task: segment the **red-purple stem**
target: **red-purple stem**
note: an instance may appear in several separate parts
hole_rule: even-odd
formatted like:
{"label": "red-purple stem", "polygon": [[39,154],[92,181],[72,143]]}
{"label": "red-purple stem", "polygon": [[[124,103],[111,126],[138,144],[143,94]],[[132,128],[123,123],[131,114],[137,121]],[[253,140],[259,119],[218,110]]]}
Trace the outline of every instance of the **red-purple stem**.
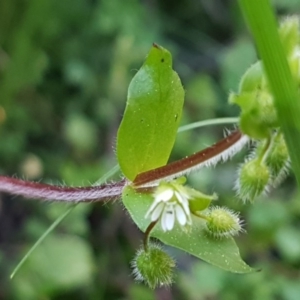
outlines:
{"label": "red-purple stem", "polygon": [[194,154],[161,167],[141,173],[137,175],[133,182],[135,186],[142,186],[148,183],[156,182],[177,174],[184,174],[188,173],[188,170],[197,167],[198,165],[206,162],[221,154],[236,144],[244,137],[240,131],[236,130],[226,137],[213,145],[205,149]]}
{"label": "red-purple stem", "polygon": [[26,198],[58,201],[69,202],[93,202],[109,200],[120,198],[123,189],[127,182],[124,180],[114,183],[110,183],[98,186],[80,187],[70,187],[58,186],[40,183],[32,182],[14,178],[4,176],[0,176],[0,192],[5,192],[14,195],[18,195],[22,196]]}
{"label": "red-purple stem", "polygon": [[[22,196],[31,199],[38,199],[58,201],[69,202],[94,202],[117,199],[121,197],[123,189],[129,182],[125,179],[115,183],[110,183],[97,186],[81,187],[65,187],[27,181],[19,179],[4,176],[0,176],[0,192],[3,192],[18,196]],[[153,186],[161,180],[187,174],[191,170],[195,170],[203,164],[208,163],[216,158],[226,160],[230,154],[225,153],[244,139],[246,140],[241,143],[241,147],[248,139],[237,130],[213,145],[203,150],[192,155],[164,166],[139,174],[132,183],[137,189],[141,189]]]}

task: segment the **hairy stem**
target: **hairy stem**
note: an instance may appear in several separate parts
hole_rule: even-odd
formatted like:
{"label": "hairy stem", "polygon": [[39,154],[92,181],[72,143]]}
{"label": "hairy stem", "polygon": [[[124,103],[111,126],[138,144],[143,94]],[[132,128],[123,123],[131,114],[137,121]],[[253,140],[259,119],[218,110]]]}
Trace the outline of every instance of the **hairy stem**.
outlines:
{"label": "hairy stem", "polygon": [[241,131],[236,130],[226,137],[213,145],[207,148],[192,155],[171,163],[165,166],[160,167],[149,171],[144,172],[138,175],[133,182],[136,187],[143,186],[150,186],[156,183],[161,180],[168,180],[173,179],[177,177],[185,175],[202,167],[214,165],[220,161],[226,161],[238,152],[240,151],[243,146],[247,143],[249,139],[240,132]]}
{"label": "hairy stem", "polygon": [[143,242],[144,249],[147,253],[148,249],[148,246],[149,242],[150,234],[155,225],[156,225],[157,221],[153,221],[155,222],[151,222],[147,228],[145,232]]}
{"label": "hairy stem", "polygon": [[[122,191],[125,185],[130,183],[125,179],[115,183],[110,183],[96,186],[82,187],[65,187],[27,181],[19,179],[4,176],[0,176],[0,192],[5,192],[14,195],[22,196],[26,198],[48,200],[70,202],[93,202],[118,199],[122,195]],[[180,176],[186,175],[192,171],[205,167],[217,164],[218,162],[227,160],[240,151],[243,146],[248,142],[248,138],[242,135],[240,131],[236,130],[223,139],[211,146],[190,156],[161,167],[139,174],[133,182],[135,188],[145,188],[155,186],[160,180],[170,180]]]}
{"label": "hairy stem", "polygon": [[32,182],[14,178],[4,176],[0,176],[0,192],[5,192],[13,195],[17,195],[22,196],[26,198],[58,201],[71,202],[95,202],[99,201],[112,200],[116,199],[120,197],[123,189],[127,182],[126,180],[122,180],[118,182],[114,183],[105,184],[97,186],[83,187],[70,187],[58,186],[40,183]]}

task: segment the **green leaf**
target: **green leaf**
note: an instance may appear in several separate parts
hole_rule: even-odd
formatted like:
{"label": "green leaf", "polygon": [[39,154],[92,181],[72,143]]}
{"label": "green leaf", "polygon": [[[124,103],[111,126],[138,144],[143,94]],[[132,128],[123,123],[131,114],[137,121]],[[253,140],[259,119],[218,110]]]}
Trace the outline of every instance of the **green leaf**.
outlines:
{"label": "green leaf", "polygon": [[129,87],[127,103],[123,119],[119,128],[117,139],[117,155],[120,167],[126,177],[132,180],[140,173],[152,169],[165,165],[167,162],[174,144],[177,131],[181,117],[184,98],[184,91],[179,78],[176,72],[172,70],[172,58],[170,53],[165,49],[154,44],[144,64],[132,80]]}
{"label": "green leaf", "polygon": [[[204,230],[204,221],[201,219],[196,217],[192,217],[193,224],[191,230],[186,233],[177,223],[171,232],[163,232],[160,228],[159,224],[157,224],[151,233],[151,236],[156,237],[164,243],[171,246],[181,249],[209,263],[225,270],[237,273],[247,273],[255,271],[250,267],[241,259],[238,247],[232,238],[222,239],[214,239],[209,237]],[[132,187],[128,186],[124,189],[123,196],[123,202],[137,226],[144,232],[150,223],[149,220],[145,219],[145,215],[153,200],[152,194],[145,194],[137,193]]]}

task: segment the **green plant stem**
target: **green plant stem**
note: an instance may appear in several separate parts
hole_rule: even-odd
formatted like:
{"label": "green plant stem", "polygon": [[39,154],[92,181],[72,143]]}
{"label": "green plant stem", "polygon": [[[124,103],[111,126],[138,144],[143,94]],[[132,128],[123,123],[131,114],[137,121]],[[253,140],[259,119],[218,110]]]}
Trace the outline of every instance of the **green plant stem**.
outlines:
{"label": "green plant stem", "polygon": [[238,117],[230,117],[226,118],[220,118],[210,119],[202,121],[192,123],[182,126],[178,129],[178,133],[190,130],[197,128],[214,125],[238,123],[239,119]]}
{"label": "green plant stem", "polygon": [[208,217],[200,213],[196,212],[192,212],[192,214],[199,218],[204,219],[206,221],[210,220],[209,219]]}
{"label": "green plant stem", "polygon": [[244,15],[255,40],[259,54],[260,54],[264,67],[274,98],[280,124],[284,134],[292,161],[292,166],[298,182],[298,186],[300,186],[300,157],[299,153],[300,145],[300,102],[296,84],[292,77],[283,47],[280,41],[275,18],[274,13],[268,0],[240,0],[239,2]]}
{"label": "green plant stem", "polygon": [[272,147],[272,143],[274,139],[274,137],[275,136],[271,135],[266,139],[264,147],[258,158],[260,162],[260,163],[264,163],[267,158],[269,152]]}

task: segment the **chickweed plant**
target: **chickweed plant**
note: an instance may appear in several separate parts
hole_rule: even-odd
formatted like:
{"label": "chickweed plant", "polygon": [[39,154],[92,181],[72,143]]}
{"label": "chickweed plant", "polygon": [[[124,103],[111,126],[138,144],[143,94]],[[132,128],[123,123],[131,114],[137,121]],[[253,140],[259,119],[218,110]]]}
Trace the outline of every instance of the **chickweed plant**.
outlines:
{"label": "chickweed plant", "polygon": [[[229,93],[229,103],[240,107],[240,117],[232,119],[201,121],[199,126],[232,122],[239,124],[221,140],[207,148],[177,161],[168,163],[179,127],[184,101],[184,89],[178,75],[172,68],[172,58],[170,52],[154,43],[144,63],[129,85],[127,103],[123,118],[118,131],[116,149],[119,166],[124,178],[120,181],[85,187],[74,187],[58,186],[26,181],[10,177],[0,176],[0,191],[33,199],[60,201],[72,203],[121,200],[132,219],[144,234],[144,238],[132,262],[133,276],[137,281],[141,281],[153,288],[172,284],[175,262],[152,237],[163,243],[183,250],[207,262],[231,272],[246,273],[255,271],[242,260],[233,237],[244,232],[242,219],[239,213],[216,204],[219,197],[217,193],[207,194],[186,184],[186,178],[192,172],[197,172],[230,159],[244,147],[251,148],[243,163],[238,168],[235,188],[237,196],[245,205],[254,204],[257,197],[278,186],[288,174],[292,165],[299,183],[300,161],[296,148],[300,140],[299,113],[299,94],[296,88],[300,83],[300,46],[299,19],[295,17],[288,17],[277,27],[272,11],[267,1],[261,0],[241,0],[240,5],[254,37],[261,58],[246,71],[241,79],[237,92]],[[66,215],[71,212],[72,207],[52,225],[27,254],[13,272],[12,278],[32,252]],[[194,128],[192,124],[184,128]]]}

